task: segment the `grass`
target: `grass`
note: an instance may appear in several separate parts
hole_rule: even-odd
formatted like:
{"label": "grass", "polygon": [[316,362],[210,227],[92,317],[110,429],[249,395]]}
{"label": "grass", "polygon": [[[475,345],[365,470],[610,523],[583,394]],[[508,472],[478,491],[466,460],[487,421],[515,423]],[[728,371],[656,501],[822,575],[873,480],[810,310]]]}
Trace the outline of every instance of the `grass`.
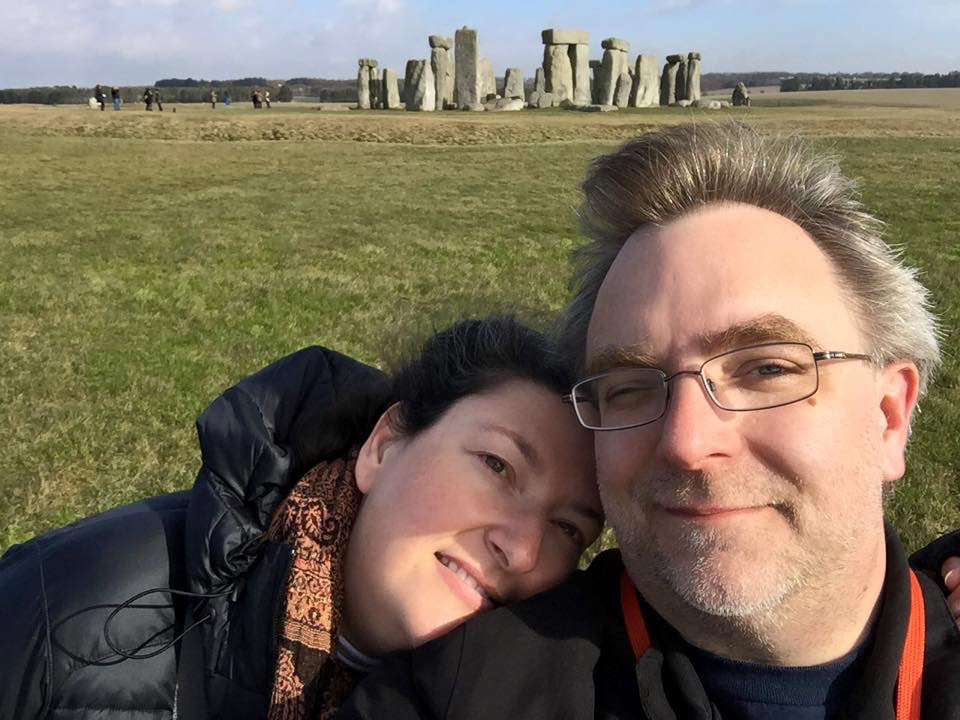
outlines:
{"label": "grass", "polygon": [[[564,303],[568,251],[579,241],[575,221],[576,185],[590,159],[653,123],[719,118],[720,114],[670,108],[594,115],[559,111],[492,114],[330,113],[299,105],[266,111],[180,107],[177,113],[98,113],[83,109],[5,106],[0,107],[0,268],[0,434],[0,549],[80,517],[143,496],[190,487],[199,462],[192,421],[224,388],[279,356],[311,343],[324,343],[374,364],[384,363],[406,337],[464,314],[516,306],[536,313],[556,310]],[[890,514],[912,547],[960,523],[960,403],[956,331],[960,327],[958,234],[960,110],[950,103],[931,107],[809,106],[739,110],[735,116],[769,129],[798,131],[841,153],[846,171],[861,179],[865,200],[889,224],[890,236],[922,270],[946,323],[946,365],[916,425],[906,476],[891,503]]]}

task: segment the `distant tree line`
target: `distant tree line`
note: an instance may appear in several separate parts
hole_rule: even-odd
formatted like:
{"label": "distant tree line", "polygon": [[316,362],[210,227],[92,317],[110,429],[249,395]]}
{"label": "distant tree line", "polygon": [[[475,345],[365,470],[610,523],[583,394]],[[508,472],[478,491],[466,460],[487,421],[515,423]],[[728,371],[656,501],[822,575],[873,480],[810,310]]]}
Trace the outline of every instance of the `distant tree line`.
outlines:
{"label": "distant tree line", "polygon": [[829,74],[814,73],[810,74],[797,74],[780,79],[780,92],[794,92],[808,90],[839,90],[913,88],[937,88],[960,87],[960,71],[952,71],[944,74],[902,73],[885,74],[869,73],[847,74],[843,73]]}
{"label": "distant tree line", "polygon": [[701,73],[701,89],[706,92],[724,89],[733,89],[738,82],[742,82],[748,87],[757,87],[778,85],[784,77],[791,74],[785,71],[763,71],[759,72],[726,73],[714,72]]}

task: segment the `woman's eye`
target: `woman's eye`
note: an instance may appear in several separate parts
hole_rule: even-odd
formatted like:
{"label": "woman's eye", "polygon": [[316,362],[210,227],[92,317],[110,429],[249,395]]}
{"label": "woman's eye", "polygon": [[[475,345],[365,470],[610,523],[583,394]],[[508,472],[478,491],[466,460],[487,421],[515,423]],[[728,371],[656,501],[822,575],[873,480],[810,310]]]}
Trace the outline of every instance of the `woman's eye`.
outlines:
{"label": "woman's eye", "polygon": [[485,464],[497,474],[502,474],[506,471],[507,467],[506,463],[498,457],[493,455],[485,454],[482,456]]}
{"label": "woman's eye", "polygon": [[582,548],[583,546],[583,536],[579,528],[575,524],[564,521],[556,521],[556,524],[564,534],[568,536]]}

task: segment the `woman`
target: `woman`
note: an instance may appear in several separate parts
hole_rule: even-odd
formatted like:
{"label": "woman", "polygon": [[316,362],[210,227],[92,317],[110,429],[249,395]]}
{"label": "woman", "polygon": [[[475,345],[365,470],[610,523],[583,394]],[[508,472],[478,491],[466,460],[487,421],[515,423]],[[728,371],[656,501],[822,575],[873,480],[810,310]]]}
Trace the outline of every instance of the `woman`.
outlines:
{"label": "woman", "polygon": [[379,372],[325,349],[313,348],[294,354],[226,391],[197,421],[204,462],[193,490],[147,501],[99,515],[12,549],[0,564],[0,631],[8,651],[0,662],[0,718],[41,718],[61,711],[120,719],[151,710],[154,717],[196,718],[301,718],[329,716],[360,676],[385,652],[419,644],[486,608],[536,593],[564,579],[601,529],[602,517],[593,475],[592,441],[560,399],[572,380],[543,336],[507,318],[461,322],[428,340],[417,358],[387,382]]}

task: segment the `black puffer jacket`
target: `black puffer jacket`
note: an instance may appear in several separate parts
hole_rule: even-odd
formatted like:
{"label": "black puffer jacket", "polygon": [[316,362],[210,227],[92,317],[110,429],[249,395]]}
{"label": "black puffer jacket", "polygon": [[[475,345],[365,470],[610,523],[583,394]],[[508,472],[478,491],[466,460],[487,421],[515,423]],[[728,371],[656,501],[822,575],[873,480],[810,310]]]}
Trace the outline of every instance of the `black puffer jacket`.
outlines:
{"label": "black puffer jacket", "polygon": [[[224,392],[197,421],[203,463],[193,490],[146,500],[98,515],[9,549],[0,562],[0,720],[66,719],[129,720],[173,718],[177,694],[180,718],[190,720],[199,697],[209,717],[236,720],[265,717],[273,671],[275,619],[289,561],[289,548],[262,540],[273,511],[298,478],[319,461],[337,456],[365,438],[390,398],[383,373],[329,350],[310,347],[281,360]],[[109,616],[129,599],[152,588],[172,588],[212,596],[198,600],[156,591],[119,610],[106,627]],[[178,659],[196,658],[188,673],[178,672]],[[203,620],[178,643],[170,643],[196,619]]]}

